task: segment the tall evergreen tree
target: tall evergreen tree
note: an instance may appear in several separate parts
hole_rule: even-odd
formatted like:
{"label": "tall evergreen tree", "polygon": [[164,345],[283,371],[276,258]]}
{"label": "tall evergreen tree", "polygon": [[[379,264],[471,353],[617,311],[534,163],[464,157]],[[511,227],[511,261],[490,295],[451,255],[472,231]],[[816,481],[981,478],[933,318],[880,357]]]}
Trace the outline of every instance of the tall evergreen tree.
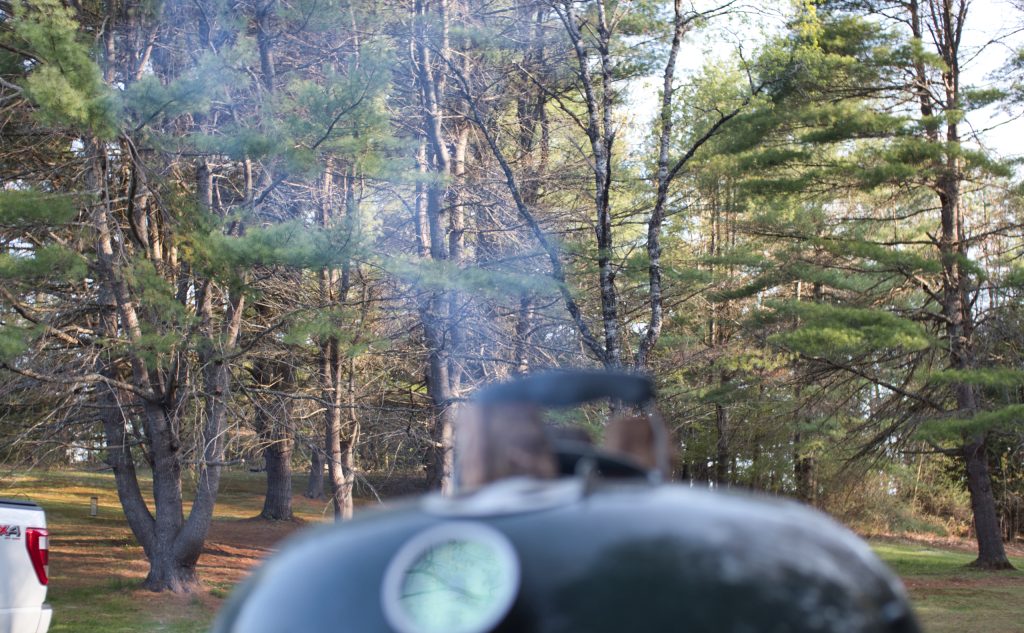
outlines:
{"label": "tall evergreen tree", "polygon": [[[880,425],[869,445],[883,448],[891,437],[916,429],[936,441],[935,425],[945,428],[941,450],[961,457],[971,498],[979,547],[978,567],[1007,567],[987,467],[986,439],[1006,421],[1006,415],[993,415],[978,396],[988,374],[978,371],[974,332],[990,307],[977,300],[986,274],[972,259],[988,238],[1009,228],[1001,219],[972,217],[967,195],[969,182],[993,183],[1006,170],[973,149],[960,136],[960,125],[972,93],[960,85],[960,38],[968,12],[965,2],[903,5],[908,33],[878,28],[877,17],[863,18],[865,5],[813,4],[795,25],[794,37],[803,42],[796,52],[803,71],[772,92],[773,106],[748,121],[766,135],[747,137],[755,147],[744,160],[759,173],[745,185],[765,209],[752,217],[751,230],[794,245],[786,264],[765,271],[756,287],[768,289],[796,280],[813,285],[822,301],[776,303],[774,319],[796,323],[797,329],[772,337],[775,343],[800,354],[818,378],[835,372],[852,378],[868,419]],[[788,54],[762,57],[766,69],[793,63]],[[792,201],[781,208],[770,200]]]}

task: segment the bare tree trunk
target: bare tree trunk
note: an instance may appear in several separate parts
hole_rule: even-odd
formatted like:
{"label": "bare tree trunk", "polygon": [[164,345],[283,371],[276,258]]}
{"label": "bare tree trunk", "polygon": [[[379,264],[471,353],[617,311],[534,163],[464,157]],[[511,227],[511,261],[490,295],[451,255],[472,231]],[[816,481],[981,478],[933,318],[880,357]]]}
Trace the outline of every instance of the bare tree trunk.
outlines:
{"label": "bare tree trunk", "polygon": [[984,439],[966,445],[963,449],[963,456],[966,465],[968,489],[970,493],[975,532],[978,543],[978,557],[971,566],[987,569],[1014,569],[1006,555],[989,472],[988,457]]}
{"label": "bare tree trunk", "polygon": [[729,486],[731,483],[730,470],[729,429],[727,409],[720,403],[715,404],[717,441],[716,441],[715,480],[716,484],[723,487]]}
{"label": "bare tree trunk", "polygon": [[434,416],[430,437],[431,442],[427,456],[426,471],[426,480],[429,487],[447,491],[453,472],[452,456],[454,413],[451,394],[443,330],[443,317],[438,316],[444,305],[443,298],[435,295],[431,297],[420,311],[424,332],[424,338],[428,351],[428,377],[427,383],[433,406]]}
{"label": "bare tree trunk", "polygon": [[183,552],[186,556],[180,556],[176,549],[176,541],[184,525],[181,483],[181,468],[179,457],[180,443],[172,428],[177,425],[171,418],[172,414],[156,403],[145,403],[144,410],[146,425],[146,433],[151,442],[153,493],[156,511],[150,558],[150,568],[144,583],[145,587],[154,591],[191,592],[197,585],[194,562],[189,562],[195,552]]}
{"label": "bare tree trunk", "polygon": [[636,367],[641,370],[646,369],[651,354],[660,337],[663,320],[661,258],[661,232],[669,188],[673,175],[670,171],[669,154],[673,125],[673,102],[675,66],[684,33],[689,22],[684,18],[681,0],[675,0],[673,38],[663,74],[662,101],[658,121],[660,129],[658,148],[656,197],[655,205],[648,222],[647,249],[649,261],[648,277],[650,314],[646,332],[640,343],[636,359]]}
{"label": "bare tree trunk", "polygon": [[324,465],[323,450],[319,444],[312,444],[310,447],[310,466],[306,490],[304,496],[311,499],[321,499],[325,496],[324,487]]}
{"label": "bare tree trunk", "polygon": [[[273,520],[291,520],[292,475],[291,462],[293,442],[290,426],[291,401],[275,396],[268,424],[261,426],[266,469],[267,487],[261,517]],[[263,88],[270,94],[275,91],[276,72],[273,27],[277,0],[262,0],[254,6],[253,16],[260,61],[260,80]],[[281,383],[283,391],[294,384],[294,369],[286,364],[277,364],[271,361],[272,384]],[[247,200],[251,205],[253,196],[250,163],[246,161]],[[274,181],[272,173],[265,169],[264,176],[269,183]]]}
{"label": "bare tree trunk", "polygon": [[267,438],[269,442],[264,449],[264,455],[266,466],[266,490],[264,503],[260,516],[265,519],[287,521],[293,519],[292,508],[292,470],[291,466],[292,448],[292,440],[286,426],[278,425],[272,427],[272,432]]}
{"label": "bare tree trunk", "polygon": [[[325,413],[325,455],[328,467],[328,481],[336,520],[346,520],[352,518],[355,450],[359,434],[354,387],[354,360],[342,351],[340,338],[334,334],[321,344],[320,370],[323,386],[323,400],[328,403]],[[340,269],[322,269],[320,280],[320,291],[326,305],[346,306],[352,283],[352,261],[346,260]],[[354,168],[350,168],[345,175],[342,185],[345,206],[344,227],[350,243],[358,240],[359,230],[358,222],[357,181]],[[334,187],[331,164],[324,172],[320,223],[325,228],[336,224],[335,212],[332,201]],[[353,345],[358,342],[360,323],[354,325]],[[347,381],[342,377],[347,373]]]}
{"label": "bare tree trunk", "polygon": [[[323,400],[326,404],[325,413],[324,455],[328,465],[328,480],[334,511],[335,520],[342,520],[344,502],[340,497],[343,484],[341,460],[342,407],[341,362],[340,344],[337,336],[329,336],[320,344],[320,372]],[[335,224],[333,165],[329,162],[324,171],[321,194],[320,225],[326,229]],[[326,305],[337,305],[341,303],[338,293],[341,288],[342,276],[337,269],[325,268],[320,271],[319,289],[322,303]]]}
{"label": "bare tree trunk", "polygon": [[[449,52],[448,30],[449,24],[447,0],[436,0],[436,16],[432,16],[426,0],[416,0],[414,9],[416,14],[413,29],[413,57],[415,76],[421,104],[421,118],[426,150],[421,157],[421,169],[435,175],[421,191],[426,200],[417,202],[423,214],[421,238],[428,241],[420,247],[434,261],[446,260],[450,254],[441,220],[448,185],[446,181],[452,172],[452,162],[444,126],[443,100],[445,96],[447,71],[445,65]],[[445,490],[450,486],[452,473],[452,440],[454,411],[452,406],[451,343],[449,328],[451,302],[442,291],[431,290],[420,303],[419,310],[427,353],[427,384],[433,407],[433,419],[425,467],[426,480],[429,487]],[[461,234],[455,241],[456,252],[461,253]]]}
{"label": "bare tree trunk", "polygon": [[615,283],[616,271],[612,260],[614,241],[610,202],[612,183],[611,157],[615,135],[612,123],[612,109],[611,32],[608,25],[604,0],[597,0],[594,4],[597,10],[596,45],[598,52],[597,66],[600,70],[600,83],[594,80],[592,69],[594,65],[589,54],[574,3],[568,0],[556,6],[556,11],[569,37],[577,59],[576,73],[579,78],[585,99],[587,118],[586,130],[590,143],[594,189],[595,228],[602,321],[604,332],[603,364],[611,369],[621,366],[622,343],[618,324],[618,296]]}
{"label": "bare tree trunk", "polygon": [[[178,526],[171,549],[171,556],[164,563],[172,566],[151,571],[146,585],[157,589],[166,587],[176,591],[182,590],[176,584],[187,582],[189,587],[197,583],[195,567],[211,524],[221,476],[224,453],[224,436],[227,430],[227,407],[231,391],[231,370],[226,357],[236,349],[244,306],[244,295],[225,296],[219,303],[228,305],[223,323],[218,326],[213,324],[214,285],[207,280],[202,286],[197,299],[201,324],[206,340],[200,347],[199,357],[203,375],[205,420],[199,440],[203,448],[199,464],[195,496],[187,520],[181,525],[181,500],[179,442],[176,437],[167,444],[173,448],[173,456],[154,453],[154,496],[157,497],[157,471],[166,471],[169,475],[161,486],[172,492],[178,516],[169,516],[168,524]],[[161,514],[159,506],[157,512],[158,543],[162,540]],[[168,411],[161,419],[172,429],[172,412]],[[162,459],[168,459],[168,466],[161,466]]]}
{"label": "bare tree trunk", "polygon": [[354,512],[355,459],[356,455],[355,449],[359,442],[360,430],[360,424],[356,406],[355,371],[355,359],[350,356],[348,364],[346,386],[346,401],[347,411],[344,438],[341,442],[341,461],[342,481],[336,498],[340,498],[342,519],[351,519]]}
{"label": "bare tree trunk", "polygon": [[[448,321],[448,331],[450,340],[449,365],[449,378],[451,391],[457,395],[460,391],[465,371],[466,323],[468,317],[469,297],[456,289],[449,292]],[[465,195],[461,187],[456,186],[449,189],[449,204],[448,259],[456,266],[461,266],[464,262],[465,238]],[[470,127],[464,123],[456,132],[454,146],[455,151],[452,160],[452,179],[459,184],[465,179]]]}
{"label": "bare tree trunk", "polygon": [[[126,428],[129,424],[114,387],[106,385],[101,387],[98,403],[105,436],[106,462],[113,470],[119,500],[129,525],[148,558],[153,549],[154,518],[141,492],[132,452],[133,439]],[[101,317],[101,334],[104,339],[115,340],[117,336],[117,320],[108,301],[100,300],[104,313]],[[112,378],[117,378],[111,359],[105,358],[106,354],[100,354],[97,360],[99,374]],[[144,444],[139,450],[145,450]]]}
{"label": "bare tree trunk", "polygon": [[[293,450],[293,441],[291,427],[292,399],[277,395],[271,395],[258,401],[255,416],[255,424],[265,460],[266,488],[264,504],[259,517],[271,520],[292,520],[292,471],[291,462]],[[260,385],[271,390],[287,393],[295,389],[295,370],[288,362],[277,359],[257,359],[254,363],[254,376]]]}
{"label": "bare tree trunk", "polygon": [[344,517],[344,501],[342,494],[344,483],[344,476],[342,468],[342,392],[340,371],[341,367],[341,357],[337,338],[332,336],[322,349],[321,370],[325,381],[324,400],[329,403],[326,412],[325,452],[328,468],[328,480],[335,520],[340,522]]}
{"label": "bare tree trunk", "polygon": [[[801,397],[804,385],[813,384],[813,379],[807,371],[805,376],[795,389],[794,399],[803,406],[795,421],[797,427],[793,435],[793,468],[796,497],[803,502],[810,505],[814,505],[817,499],[815,475],[816,461],[805,445],[807,440],[801,427],[804,423],[812,420],[816,408],[813,402],[801,403]],[[816,303],[821,303],[823,299],[823,287],[821,282],[813,282],[811,299]],[[796,295],[797,301],[802,301],[802,281],[797,281]]]}
{"label": "bare tree trunk", "polygon": [[807,455],[803,446],[804,438],[799,430],[793,434],[793,462],[796,496],[799,500],[810,505],[814,504],[816,500],[814,475],[815,469],[815,459]]}
{"label": "bare tree trunk", "polygon": [[532,298],[524,293],[520,298],[520,303],[515,326],[515,336],[514,359],[516,373],[522,375],[529,371],[529,361],[527,354],[534,310]]}

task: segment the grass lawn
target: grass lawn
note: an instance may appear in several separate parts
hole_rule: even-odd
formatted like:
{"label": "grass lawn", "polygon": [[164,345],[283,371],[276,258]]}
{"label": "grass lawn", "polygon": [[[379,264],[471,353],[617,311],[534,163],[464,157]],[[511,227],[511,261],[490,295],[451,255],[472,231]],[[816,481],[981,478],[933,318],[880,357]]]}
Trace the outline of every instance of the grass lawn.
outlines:
{"label": "grass lawn", "polygon": [[[51,633],[204,633],[230,589],[284,537],[305,524],[331,518],[326,503],[295,496],[292,503],[299,521],[292,523],[270,522],[254,519],[262,506],[264,474],[239,471],[225,473],[214,522],[198,567],[205,590],[190,596],[155,594],[138,588],[147,571],[145,560],[122,516],[112,474],[71,471],[0,474],[0,497],[29,497],[45,507],[51,533],[49,602],[55,607]],[[980,572],[964,568],[974,557],[962,544],[934,545],[903,539],[872,539],[874,550],[905,580],[917,612],[928,633],[1024,633],[1024,572]],[[89,517],[90,496],[98,497],[98,517]],[[1024,570],[1024,555],[1013,558],[1014,565]],[[297,476],[294,489],[304,490],[304,481]]]}
{"label": "grass lawn", "polygon": [[[877,554],[901,576],[906,584],[916,611],[927,633],[1024,633],[1024,571],[986,572],[965,568],[976,556],[968,550],[936,546],[904,540],[888,540],[873,540],[871,544]],[[1011,562],[1020,570],[1024,570],[1024,557],[1011,557]]]}
{"label": "grass lawn", "polygon": [[[235,584],[286,535],[308,522],[317,522],[331,516],[325,501],[311,501],[299,495],[293,499],[293,509],[300,520],[294,523],[253,520],[262,507],[264,474],[241,471],[225,473],[211,531],[198,567],[206,590],[190,596],[151,593],[138,588],[147,571],[144,555],[124,521],[111,472],[35,471],[29,473],[0,475],[0,497],[21,497],[33,499],[45,508],[50,532],[50,580],[48,602],[55,608],[51,633],[198,633],[206,631],[220,605]],[[98,496],[98,517],[90,517],[90,496]],[[296,477],[295,488],[302,491],[305,481]]]}

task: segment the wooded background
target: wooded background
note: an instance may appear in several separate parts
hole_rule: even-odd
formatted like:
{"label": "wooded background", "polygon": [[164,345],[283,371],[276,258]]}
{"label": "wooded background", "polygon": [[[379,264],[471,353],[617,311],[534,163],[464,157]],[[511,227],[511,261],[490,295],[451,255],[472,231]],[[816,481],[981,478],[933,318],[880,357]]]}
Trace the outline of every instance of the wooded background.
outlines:
{"label": "wooded background", "polygon": [[[675,477],[714,487],[740,487],[794,496],[843,518],[885,530],[968,531],[979,541],[979,567],[1008,567],[1003,542],[1024,532],[1024,219],[1017,163],[988,147],[1001,130],[984,128],[1020,111],[1022,58],[1005,36],[1024,21],[1020,8],[1004,5],[1006,31],[963,43],[977,16],[967,0],[810,0],[774,7],[737,1],[693,6],[681,0],[36,0],[0,1],[0,449],[13,467],[105,462],[113,470],[127,519],[150,561],[149,588],[189,591],[212,514],[221,469],[244,461],[267,468],[266,518],[289,519],[293,468],[309,472],[309,496],[330,495],[338,518],[351,517],[354,489],[366,473],[422,478],[426,487],[441,487],[450,474],[451,423],[460,403],[481,384],[548,367],[584,366],[631,369],[653,375],[678,451]],[[686,42],[721,23],[746,32],[742,49],[720,41],[705,60]],[[965,68],[998,54],[1002,70],[968,86]],[[587,411],[558,420],[601,434],[600,412]],[[152,502],[138,474],[152,470]]]}

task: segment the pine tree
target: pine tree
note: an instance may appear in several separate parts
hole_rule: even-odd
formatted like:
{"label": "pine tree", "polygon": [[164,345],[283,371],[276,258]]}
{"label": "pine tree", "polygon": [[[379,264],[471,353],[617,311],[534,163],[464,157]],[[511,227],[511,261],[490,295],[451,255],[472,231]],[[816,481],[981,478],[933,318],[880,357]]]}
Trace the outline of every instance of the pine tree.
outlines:
{"label": "pine tree", "polygon": [[[796,62],[804,69],[772,93],[773,107],[749,122],[767,134],[756,136],[757,147],[742,151],[754,176],[745,185],[766,211],[754,216],[751,229],[795,245],[788,263],[762,276],[757,285],[769,289],[794,280],[815,284],[824,301],[775,303],[772,321],[798,323],[798,328],[772,336],[774,343],[799,354],[818,376],[837,374],[849,376],[870,422],[878,426],[868,445],[879,448],[919,427],[930,441],[939,437],[927,429],[937,424],[954,429],[937,448],[963,459],[979,545],[978,567],[1006,568],[987,468],[986,441],[1007,419],[1006,413],[992,413],[978,396],[986,374],[979,372],[974,333],[989,307],[977,301],[985,271],[972,260],[972,251],[1006,228],[1000,221],[983,226],[970,214],[969,178],[991,186],[1006,170],[966,146],[958,134],[968,92],[959,86],[959,32],[966,14],[947,5],[905,5],[910,34],[888,29],[858,15],[864,6],[845,11],[840,3],[825,3],[807,11],[795,25],[796,56],[770,52],[761,59],[766,71]],[[937,51],[927,54],[921,37],[929,36]],[[919,112],[914,116],[901,105],[916,101]],[[771,199],[792,201],[786,207],[771,203]],[[971,420],[957,426],[948,419]],[[929,10],[930,22],[917,12]]]}

